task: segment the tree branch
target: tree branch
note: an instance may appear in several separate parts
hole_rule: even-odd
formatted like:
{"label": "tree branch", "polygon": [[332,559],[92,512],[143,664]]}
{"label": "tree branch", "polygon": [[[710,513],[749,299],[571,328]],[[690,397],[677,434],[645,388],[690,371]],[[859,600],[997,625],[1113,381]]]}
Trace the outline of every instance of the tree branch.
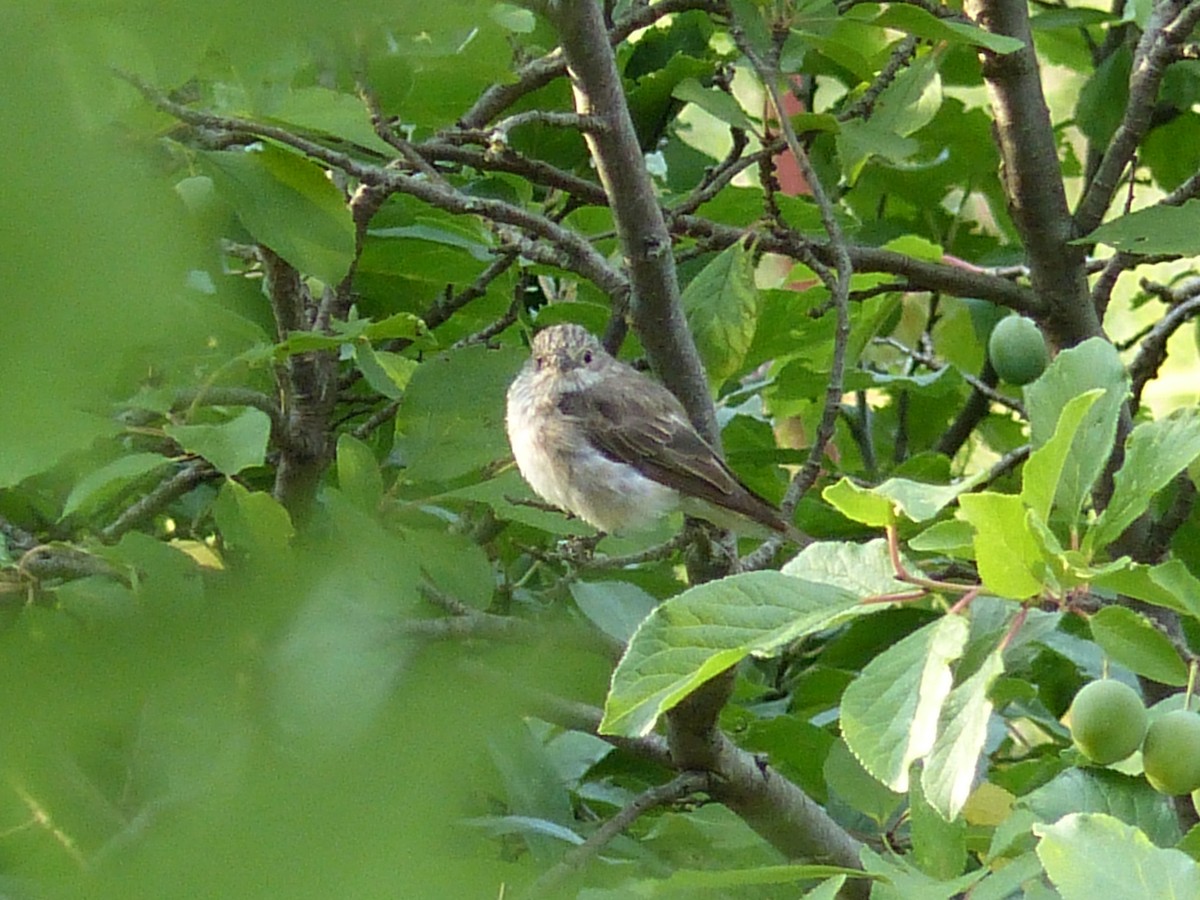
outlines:
{"label": "tree branch", "polygon": [[650,362],[667,387],[681,400],[698,431],[719,451],[720,436],[706,378],[682,311],[670,237],[633,125],[599,5],[571,0],[552,0],[544,6],[556,28],[572,77],[577,113],[604,121],[605,127],[585,135],[614,216],[633,291],[632,318]]}
{"label": "tree branch", "polygon": [[1123,118],[1107,147],[1094,175],[1078,205],[1074,218],[1078,234],[1085,235],[1098,227],[1111,204],[1122,176],[1151,125],[1160,86],[1169,64],[1175,59],[1179,47],[1187,40],[1200,18],[1200,4],[1183,0],[1164,0],[1153,4],[1149,20],[1135,51],[1129,85],[1129,94]]}
{"label": "tree branch", "polygon": [[1001,176],[1011,213],[1027,255],[1034,292],[1048,307],[1041,318],[1059,346],[1070,346],[1103,332],[1088,297],[1083,248],[1069,243],[1077,234],[1066,200],[1052,122],[1042,89],[1025,0],[968,0],[965,10],[989,32],[1019,39],[1025,46],[1005,55],[980,50],[983,74],[993,110],[995,134],[1002,161]]}
{"label": "tree branch", "polygon": [[707,788],[710,778],[709,774],[696,772],[684,772],[665,784],[652,787],[644,791],[604,823],[582,844],[571,849],[561,861],[538,878],[528,891],[529,896],[537,897],[547,895],[561,886],[564,881],[598,855],[604,847],[624,831],[643,814],[658,807],[670,805]]}

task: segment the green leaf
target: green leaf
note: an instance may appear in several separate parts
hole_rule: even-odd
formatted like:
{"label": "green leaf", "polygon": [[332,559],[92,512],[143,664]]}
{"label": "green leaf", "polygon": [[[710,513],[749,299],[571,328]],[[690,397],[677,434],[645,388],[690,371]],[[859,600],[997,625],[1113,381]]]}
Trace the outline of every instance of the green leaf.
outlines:
{"label": "green leaf", "polygon": [[1187,684],[1188,669],[1169,639],[1157,629],[1143,616],[1127,608],[1118,606],[1106,606],[1091,617],[1089,621],[1093,637],[1111,659],[1138,674],[1167,685],[1182,686]]}
{"label": "green leaf", "polygon": [[852,119],[842,123],[836,138],[836,144],[844,177],[852,184],[856,182],[868,160],[877,156],[893,163],[902,163],[918,151],[919,143],[914,139],[901,136],[889,129],[876,125],[871,122]]}
{"label": "green leaf", "polygon": [[[937,58],[931,54],[917,58],[898,75],[879,97],[870,120],[872,125],[882,128],[902,137],[907,137],[930,123],[936,115],[942,103],[942,92]],[[928,15],[923,11],[911,6],[902,8]]]}
{"label": "green leaf", "polygon": [[1096,588],[1110,591],[1180,612],[1200,615],[1200,580],[1195,579],[1180,560],[1171,560],[1166,563],[1154,566],[1129,562],[1124,566],[1093,578],[1091,583]]}
{"label": "green leaf", "polygon": [[1036,850],[1048,876],[1064,900],[1094,900],[1099,897],[1127,897],[1142,900],[1168,900],[1200,896],[1200,865],[1179,850],[1156,848],[1142,831],[1104,814],[1070,814],[1052,825],[1037,825],[1034,830],[1040,841]]}
{"label": "green leaf", "polygon": [[99,507],[115,497],[120,491],[148,473],[172,464],[171,460],[159,454],[138,453],[121,457],[86,475],[75,484],[66,500],[61,515],[62,519],[78,511],[86,512]]}
{"label": "green leaf", "polygon": [[426,359],[413,374],[396,419],[396,449],[406,467],[405,476],[413,481],[443,481],[466,474],[507,455],[509,451],[503,423],[506,389],[526,356],[514,347],[496,351],[479,345],[435,355]]}
{"label": "green leaf", "polygon": [[853,876],[862,877],[863,873],[856,869],[846,869],[838,866],[815,864],[762,865],[744,869],[675,869],[667,877],[654,881],[654,895],[674,896],[678,892],[715,891],[743,886],[788,884],[822,878]]}
{"label": "green leaf", "polygon": [[269,144],[255,144],[242,151],[201,151],[197,159],[211,176],[221,196],[232,205],[243,225],[257,241],[268,247],[301,272],[312,275],[330,287],[339,283],[349,269],[355,250],[354,225],[344,197],[326,176],[321,167],[298,155]]}
{"label": "green leaf", "polygon": [[1071,399],[1063,408],[1053,435],[1046,443],[1032,452],[1024,467],[1021,496],[1025,504],[1037,513],[1042,521],[1048,521],[1063,469],[1066,464],[1070,450],[1083,419],[1094,404],[1105,392],[1100,389],[1093,389]]}
{"label": "green leaf", "polygon": [[739,242],[729,246],[703,268],[684,289],[681,299],[689,327],[711,383],[720,384],[739,370],[754,337],[759,311],[759,298],[755,281],[753,252]]}
{"label": "green leaf", "polygon": [[704,88],[696,78],[685,78],[673,87],[672,95],[675,99],[694,104],[715,118],[734,127],[756,133],[759,127],[742,108],[735,97],[728,93],[714,88]]}
{"label": "green leaf", "polygon": [[969,627],[964,617],[947,614],[907,636],[874,658],[844,692],[840,713],[842,733],[851,750],[870,774],[894,791],[908,791],[910,765],[923,757],[935,746],[939,713],[953,685],[952,663],[959,659],[966,645]]}
{"label": "green leaf", "polygon": [[423,320],[419,317],[410,313],[400,312],[376,322],[368,322],[362,332],[362,336],[369,341],[375,341],[399,339],[415,340],[428,334],[428,330]]}
{"label": "green leaf", "polygon": [[165,433],[177,442],[187,451],[203,457],[225,475],[232,476],[245,469],[264,464],[271,428],[270,418],[259,409],[246,407],[238,416],[219,424],[183,425],[169,425],[164,428]]}
{"label": "green leaf", "polygon": [[[910,590],[912,585],[897,580],[886,542],[880,538],[861,544],[846,542],[813,542],[780,569],[784,574],[800,579],[841,587],[862,598]],[[909,571],[915,571],[916,567],[912,566]]]}
{"label": "green leaf", "polygon": [[263,492],[252,492],[235,481],[229,480],[222,487],[213,508],[215,519],[225,544],[251,554],[258,552],[277,552],[286,548],[294,532],[289,514],[277,500]]}
{"label": "green leaf", "polygon": [[627,581],[612,580],[599,582],[575,581],[570,586],[571,595],[580,609],[598,628],[616,640],[627,644],[640,624],[658,606],[658,601],[643,589]]}
{"label": "green leaf", "polygon": [[372,513],[378,510],[383,496],[383,484],[379,466],[374,454],[368,445],[349,434],[343,433],[337,438],[336,463],[339,488],[350,501],[366,512]]}
{"label": "green leaf", "polygon": [[935,523],[909,540],[907,546],[919,552],[940,553],[961,558],[973,555],[973,539],[975,532],[973,528],[968,522],[958,519]]}
{"label": "green leaf", "polygon": [[1200,253],[1200,200],[1190,200],[1180,206],[1153,206],[1122,216],[1102,225],[1085,238],[1078,239],[1072,243],[1102,243],[1124,252],[1149,255],[1164,254],[1194,256]]}
{"label": "green leaf", "polygon": [[844,476],[840,481],[823,489],[821,497],[849,519],[877,528],[893,524],[897,520],[891,499],[886,498],[867,488],[860,487]]}
{"label": "green leaf", "polygon": [[1024,599],[1039,594],[1043,588],[1043,558],[1041,545],[1026,527],[1027,508],[1018,496],[987,492],[962,495],[959,502],[962,516],[975,527],[974,547],[981,580],[989,592],[1014,599]]}
{"label": "green leaf", "polygon": [[967,823],[959,818],[948,822],[928,801],[922,788],[921,779],[913,780],[910,790],[909,814],[912,838],[913,860],[923,872],[940,880],[948,880],[962,874],[967,862]]}
{"label": "green leaf", "polygon": [[885,4],[881,12],[872,21],[877,26],[894,29],[936,42],[963,43],[986,49],[998,54],[1009,54],[1022,48],[1025,44],[1018,39],[989,32],[975,26],[939,18],[919,7],[901,3]]}
{"label": "green leaf", "polygon": [[980,668],[963,683],[952,690],[941,710],[937,740],[926,760],[921,777],[927,800],[936,811],[948,820],[956,818],[969,797],[987,735],[987,725],[993,709],[987,693],[1004,670],[1003,651],[998,649],[989,655]]}
{"label": "green leaf", "polygon": [[1125,459],[1121,468],[1114,476],[1114,491],[1108,505],[1085,537],[1084,551],[1096,551],[1114,540],[1147,509],[1155,494],[1200,455],[1200,416],[1194,408],[1178,410],[1166,418],[1137,425],[1127,441]]}
{"label": "green leaf", "polygon": [[895,507],[911,520],[915,522],[928,521],[936,516],[963,493],[970,490],[987,476],[982,474],[948,485],[929,484],[902,478],[890,478],[876,487],[872,491],[893,501]]}
{"label": "green leaf", "polygon": [[1096,479],[1102,471],[1112,450],[1120,411],[1128,391],[1128,377],[1115,348],[1103,338],[1092,338],[1074,347],[1060,352],[1040,378],[1025,389],[1033,447],[1040,448],[1053,437],[1061,413],[1074,397],[1093,388],[1104,389],[1104,395],[1093,404],[1080,423],[1063,465],[1054,502],[1070,524],[1075,522]]}
{"label": "green leaf", "polygon": [[857,596],[837,587],[795,579],[777,572],[765,571],[741,574],[696,586],[660,605],[639,627],[614,673],[600,730],[603,734],[644,735],[652,729],[657,719],[706,681],[750,655],[769,656],[799,638],[877,609],[861,605]]}
{"label": "green leaf", "polygon": [[353,142],[361,146],[384,154],[390,159],[396,151],[376,134],[363,101],[359,97],[322,87],[306,87],[293,87],[283,96],[280,104],[272,110],[268,121],[299,126],[298,132],[313,131]]}
{"label": "green leaf", "polygon": [[404,390],[419,366],[417,361],[396,353],[374,349],[369,344],[361,343],[354,346],[355,361],[371,388],[389,399],[398,399],[403,396]]}
{"label": "green leaf", "polygon": [[870,774],[847,746],[844,740],[836,740],[825,757],[822,773],[827,791],[834,794],[852,809],[866,816],[881,826],[893,816],[904,801],[904,795],[892,790]]}
{"label": "green leaf", "polygon": [[1120,123],[1129,98],[1129,84],[1133,55],[1129,46],[1123,44],[1104,57],[1079,93],[1075,113],[1076,124],[1094,144],[1102,146],[1109,142]]}
{"label": "green leaf", "polygon": [[1180,837],[1179,821],[1171,800],[1153,789],[1143,778],[1131,776],[1111,769],[1071,767],[1058,774],[1051,780],[1020,799],[1017,805],[1019,809],[1030,811],[1038,821],[1053,822],[1070,813],[1104,813],[1140,829],[1155,843],[1161,846],[1173,845]]}

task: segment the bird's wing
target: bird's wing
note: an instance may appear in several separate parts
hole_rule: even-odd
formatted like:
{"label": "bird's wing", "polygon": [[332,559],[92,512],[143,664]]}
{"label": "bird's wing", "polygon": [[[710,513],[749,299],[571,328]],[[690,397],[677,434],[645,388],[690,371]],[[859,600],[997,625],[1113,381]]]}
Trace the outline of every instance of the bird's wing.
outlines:
{"label": "bird's wing", "polygon": [[768,501],[746,487],[692,427],[681,405],[666,389],[654,384],[652,389],[620,396],[608,396],[600,389],[589,388],[564,394],[558,403],[560,412],[575,421],[595,448],[610,459],[631,466],[648,478],[690,496],[736,512],[777,531],[788,530],[778,510]]}

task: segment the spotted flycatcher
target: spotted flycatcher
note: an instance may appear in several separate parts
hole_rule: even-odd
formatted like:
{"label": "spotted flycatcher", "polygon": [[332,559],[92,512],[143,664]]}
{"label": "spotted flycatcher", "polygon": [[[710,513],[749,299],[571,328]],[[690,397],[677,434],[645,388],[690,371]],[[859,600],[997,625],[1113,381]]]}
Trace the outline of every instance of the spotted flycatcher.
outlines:
{"label": "spotted flycatcher", "polygon": [[533,338],[531,357],[507,392],[507,432],[520,472],[536,493],[552,504],[576,515],[603,532],[620,532],[644,526],[682,506],[688,513],[712,520],[713,507],[727,510],[795,539],[803,539],[772,504],[745,486],[691,424],[682,405],[667,388],[611,356],[594,336],[576,324],[548,326]]}

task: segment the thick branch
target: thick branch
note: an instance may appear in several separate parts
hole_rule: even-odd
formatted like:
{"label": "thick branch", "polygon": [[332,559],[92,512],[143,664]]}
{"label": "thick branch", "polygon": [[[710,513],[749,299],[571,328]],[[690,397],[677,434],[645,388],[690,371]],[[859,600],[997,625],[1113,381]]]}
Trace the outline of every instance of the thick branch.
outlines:
{"label": "thick branch", "polygon": [[1049,308],[1043,321],[1059,346],[1070,346],[1103,332],[1088,297],[1083,248],[1069,243],[1076,235],[1061,176],[1054,131],[1042,89],[1025,0],[968,0],[966,11],[988,31],[1023,41],[1022,49],[1003,55],[981,50],[980,55],[995,122],[995,134],[1002,161],[1002,179],[1013,219],[1027,253],[1034,291]]}
{"label": "thick branch", "polygon": [[572,77],[577,113],[602,120],[604,127],[585,135],[614,215],[633,290],[632,314],[635,327],[652,364],[668,388],[680,398],[697,429],[715,446],[719,447],[719,430],[700,359],[687,327],[679,297],[671,240],[635,131],[600,8],[597,3],[554,0],[546,8],[558,32]]}
{"label": "thick branch", "polygon": [[[293,354],[277,371],[283,409],[284,429],[279,441],[280,453],[273,494],[295,518],[303,518],[314,500],[321,478],[333,452],[330,423],[336,399],[336,355],[328,350]],[[268,248],[262,247],[260,253],[266,278],[266,287],[281,337],[293,330],[307,327],[307,294],[297,270]]]}

